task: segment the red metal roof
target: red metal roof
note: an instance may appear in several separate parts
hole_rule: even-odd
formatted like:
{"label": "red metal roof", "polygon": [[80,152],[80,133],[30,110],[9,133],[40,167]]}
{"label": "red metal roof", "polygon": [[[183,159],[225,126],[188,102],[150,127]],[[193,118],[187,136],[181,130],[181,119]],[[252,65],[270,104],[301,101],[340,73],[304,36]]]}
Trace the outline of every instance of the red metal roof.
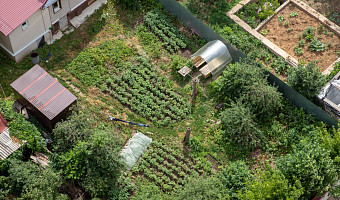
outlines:
{"label": "red metal roof", "polygon": [[43,114],[50,120],[51,120],[55,117],[74,102],[77,98],[69,91],[54,78],[38,65],[36,65],[12,83],[11,86],[38,110]]}
{"label": "red metal roof", "polygon": [[7,126],[7,121],[4,117],[2,113],[0,111],[0,134],[7,128],[6,124]]}
{"label": "red metal roof", "polygon": [[46,0],[0,0],[0,31],[5,34],[4,35],[8,36],[9,34],[26,20],[35,12],[45,4]]}

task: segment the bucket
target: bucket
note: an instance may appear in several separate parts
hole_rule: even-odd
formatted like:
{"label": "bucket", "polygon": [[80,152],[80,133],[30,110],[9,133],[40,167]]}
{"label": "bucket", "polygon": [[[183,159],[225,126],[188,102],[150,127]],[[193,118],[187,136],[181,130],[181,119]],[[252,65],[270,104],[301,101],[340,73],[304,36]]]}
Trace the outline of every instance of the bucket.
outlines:
{"label": "bucket", "polygon": [[37,52],[33,52],[32,54],[31,52],[31,60],[34,65],[38,64],[40,60],[39,55]]}

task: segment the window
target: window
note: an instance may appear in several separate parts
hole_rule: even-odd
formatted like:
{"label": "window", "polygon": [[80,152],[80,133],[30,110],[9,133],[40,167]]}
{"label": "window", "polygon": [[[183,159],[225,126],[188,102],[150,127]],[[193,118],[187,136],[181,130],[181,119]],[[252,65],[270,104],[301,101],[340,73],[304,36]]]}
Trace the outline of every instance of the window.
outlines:
{"label": "window", "polygon": [[26,21],[22,23],[22,29],[23,31],[27,29],[29,25],[28,26],[28,21]]}
{"label": "window", "polygon": [[53,9],[54,13],[59,12],[57,11],[61,10],[61,5],[60,0],[57,0],[53,5]]}

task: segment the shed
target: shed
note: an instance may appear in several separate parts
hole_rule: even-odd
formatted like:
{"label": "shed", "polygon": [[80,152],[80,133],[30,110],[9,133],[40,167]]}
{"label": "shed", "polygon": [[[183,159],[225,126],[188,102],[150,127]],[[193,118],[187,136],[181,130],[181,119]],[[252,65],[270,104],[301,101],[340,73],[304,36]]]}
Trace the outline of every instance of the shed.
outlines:
{"label": "shed", "polygon": [[4,160],[5,159],[15,151],[20,148],[21,144],[17,142],[13,142],[12,138],[10,136],[9,130],[7,126],[7,121],[4,117],[0,111],[0,159]]}
{"label": "shed", "polygon": [[340,118],[340,72],[332,78],[323,88],[320,93],[319,92],[318,98],[320,102],[324,107],[325,111],[338,121]]}
{"label": "shed", "polygon": [[38,65],[36,65],[12,83],[11,86],[15,91],[15,95],[18,102],[26,108],[30,114],[34,115],[43,125],[51,130],[57,122],[64,118],[66,118],[69,112],[69,107],[76,102],[76,96],[75,96],[54,78]]}
{"label": "shed", "polygon": [[223,71],[226,67],[226,65],[232,61],[232,58],[229,52],[227,47],[224,43],[219,40],[215,40],[209,42],[192,55],[191,58],[193,60],[193,64],[198,70],[199,68],[200,73],[206,78],[211,75],[217,75]]}

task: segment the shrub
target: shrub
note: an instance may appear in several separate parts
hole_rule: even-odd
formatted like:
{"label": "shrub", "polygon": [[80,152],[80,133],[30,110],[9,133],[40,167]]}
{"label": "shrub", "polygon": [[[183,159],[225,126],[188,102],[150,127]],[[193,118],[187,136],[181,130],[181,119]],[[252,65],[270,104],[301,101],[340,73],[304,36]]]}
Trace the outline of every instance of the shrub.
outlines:
{"label": "shrub", "polygon": [[316,63],[315,62],[311,62],[306,65],[307,66],[298,65],[298,67],[294,68],[290,68],[288,71],[288,85],[289,85],[307,98],[311,100],[311,99],[316,98],[315,97],[324,85],[326,83],[326,79],[324,75],[320,72],[320,69],[316,67]]}
{"label": "shrub", "polygon": [[223,191],[225,191],[227,195],[233,199],[237,198],[237,192],[239,191],[243,191],[247,189],[245,184],[248,180],[249,181],[253,180],[253,177],[244,161],[239,160],[235,162],[229,162],[228,166],[227,166],[222,170],[221,171],[218,176],[222,183],[224,187]]}
{"label": "shrub", "polygon": [[70,117],[65,121],[58,123],[53,131],[53,142],[54,140],[53,147],[55,152],[58,153],[66,152],[69,150],[80,141],[83,141],[89,137],[94,131],[92,125],[96,122],[93,118],[89,113],[85,113],[82,111],[78,112],[74,111]]}
{"label": "shrub", "polygon": [[269,199],[267,200],[276,199],[285,199],[290,200],[288,199],[294,200],[299,198],[303,193],[303,189],[301,185],[300,181],[297,180],[293,185],[289,184],[289,181],[279,172],[269,167],[266,171],[262,171],[258,172],[257,178],[251,181],[247,181],[246,184],[247,190],[239,191],[238,196],[239,199],[249,200],[258,199],[263,199],[261,200]]}
{"label": "shrub", "polygon": [[336,180],[337,176],[336,170],[332,160],[329,156],[329,152],[320,146],[315,143],[304,141],[302,141],[293,151],[292,153],[278,159],[277,165],[280,170],[289,181],[293,185],[299,179],[304,190],[303,198],[308,199],[323,191],[328,189],[328,186]]}
{"label": "shrub", "polygon": [[65,195],[58,193],[58,188],[63,184],[62,179],[59,174],[52,171],[52,169],[48,168],[42,171],[34,164],[30,162],[24,162],[17,160],[11,160],[11,166],[9,170],[9,178],[11,179],[12,189],[13,194],[21,194],[24,199],[67,199]]}
{"label": "shrub", "polygon": [[226,110],[222,113],[222,121],[224,132],[224,136],[227,141],[231,141],[244,146],[252,148],[253,147],[259,146],[260,141],[262,138],[262,133],[257,127],[255,120],[255,116],[252,112],[249,107],[245,105],[239,101],[237,102],[232,102],[231,107]]}
{"label": "shrub", "polygon": [[255,83],[262,85],[266,85],[267,83],[265,78],[264,69],[258,67],[256,63],[247,59],[229,65],[229,67],[224,71],[223,75],[214,82],[214,87],[216,91],[216,95],[221,99],[227,100],[232,99],[234,100],[239,98],[243,93],[248,91],[250,86],[251,86]]}
{"label": "shrub", "polygon": [[244,104],[248,105],[251,109],[252,111],[258,118],[263,119],[267,119],[275,115],[275,112],[279,110],[282,106],[282,94],[274,87],[270,85],[264,84],[266,85],[262,85],[259,83],[255,83],[249,87],[248,91],[240,98],[246,103]]}
{"label": "shrub", "polygon": [[108,194],[112,186],[113,188],[122,169],[123,165],[120,159],[119,153],[120,149],[120,145],[117,144],[117,140],[109,132],[100,131],[90,136],[89,141],[80,141],[68,152],[62,155],[57,159],[58,165],[67,179],[74,180],[80,180],[83,187],[90,192],[93,197],[101,197]]}

